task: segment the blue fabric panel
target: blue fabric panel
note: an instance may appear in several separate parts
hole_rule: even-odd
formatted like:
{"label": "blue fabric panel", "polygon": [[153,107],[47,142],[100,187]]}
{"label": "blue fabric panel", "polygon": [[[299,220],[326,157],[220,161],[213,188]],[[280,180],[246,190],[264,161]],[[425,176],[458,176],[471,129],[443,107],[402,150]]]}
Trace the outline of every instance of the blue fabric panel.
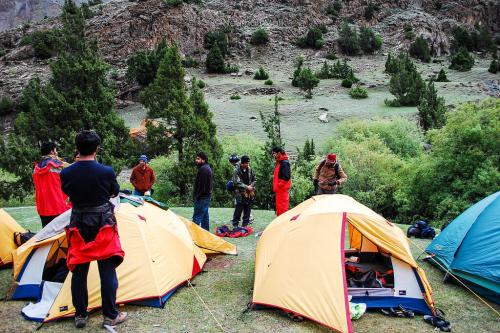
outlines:
{"label": "blue fabric panel", "polygon": [[454,270],[465,272],[493,282],[498,285],[500,290],[500,196],[497,196],[495,200],[488,205],[477,218],[475,223],[471,227],[456,254],[450,268]]}
{"label": "blue fabric panel", "polygon": [[154,307],[163,307],[163,306],[168,299],[174,294],[177,289],[178,288],[175,288],[163,296],[161,297],[157,297],[143,300],[135,301],[128,304],[132,304],[139,305]]}
{"label": "blue fabric panel", "polygon": [[466,210],[448,225],[431,243],[425,251],[431,254],[435,254],[446,268],[449,268],[454,259],[455,253],[460,246],[470,229],[477,219],[488,206],[499,199],[500,195],[500,191],[485,198]]}
{"label": "blue fabric panel", "polygon": [[431,315],[432,313],[427,304],[423,299],[410,298],[402,297],[370,297],[363,296],[359,297],[352,297],[351,302],[356,303],[365,303],[369,309],[372,308],[388,308],[392,307],[395,308],[399,306],[400,304],[407,309],[414,311],[416,313],[426,315],[427,314]]}
{"label": "blue fabric panel", "polygon": [[41,297],[42,290],[42,286],[37,284],[28,284],[24,285],[19,285],[16,289],[12,297],[13,300],[20,299],[32,299],[39,300]]}

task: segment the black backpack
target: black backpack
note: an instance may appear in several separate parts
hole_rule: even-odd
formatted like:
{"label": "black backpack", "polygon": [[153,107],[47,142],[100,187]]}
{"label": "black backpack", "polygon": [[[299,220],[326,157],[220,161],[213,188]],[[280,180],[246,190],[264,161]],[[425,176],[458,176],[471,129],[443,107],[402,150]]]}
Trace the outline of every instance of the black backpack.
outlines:
{"label": "black backpack", "polygon": [[29,230],[27,232],[23,233],[19,232],[15,232],[13,236],[14,238],[14,242],[16,245],[18,247],[25,243],[35,235],[35,233],[34,233]]}

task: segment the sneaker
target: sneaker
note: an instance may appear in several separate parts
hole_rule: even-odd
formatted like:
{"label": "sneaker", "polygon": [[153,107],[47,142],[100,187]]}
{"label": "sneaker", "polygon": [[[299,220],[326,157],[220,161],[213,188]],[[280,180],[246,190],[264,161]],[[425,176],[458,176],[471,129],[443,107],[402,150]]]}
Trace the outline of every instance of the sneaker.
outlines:
{"label": "sneaker", "polygon": [[107,318],[109,317],[104,317],[103,323],[103,327],[108,326],[115,326],[122,323],[127,320],[127,312],[119,312],[119,313],[115,319]]}
{"label": "sneaker", "polygon": [[86,326],[88,318],[88,316],[83,316],[77,315],[79,316],[75,316],[75,327],[78,328],[84,328]]}

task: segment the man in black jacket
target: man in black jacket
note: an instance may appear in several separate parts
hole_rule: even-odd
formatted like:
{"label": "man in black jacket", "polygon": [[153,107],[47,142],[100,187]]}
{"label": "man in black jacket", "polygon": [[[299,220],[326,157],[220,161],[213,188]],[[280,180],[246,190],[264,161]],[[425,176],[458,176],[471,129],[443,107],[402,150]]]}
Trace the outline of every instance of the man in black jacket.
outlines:
{"label": "man in black jacket", "polygon": [[213,186],[213,180],[212,171],[208,163],[208,158],[206,154],[200,151],[196,155],[196,162],[198,169],[194,185],[193,193],[194,203],[193,222],[199,225],[205,230],[209,231],[209,212],[208,212]]}
{"label": "man in black jacket", "polygon": [[250,223],[251,207],[255,194],[255,185],[256,181],[255,172],[249,167],[250,159],[246,154],[241,159],[241,163],[236,165],[232,179],[234,186],[233,194],[236,202],[235,209],[233,216],[232,225],[237,228],[238,226],[243,212],[243,219],[242,226],[245,227]]}

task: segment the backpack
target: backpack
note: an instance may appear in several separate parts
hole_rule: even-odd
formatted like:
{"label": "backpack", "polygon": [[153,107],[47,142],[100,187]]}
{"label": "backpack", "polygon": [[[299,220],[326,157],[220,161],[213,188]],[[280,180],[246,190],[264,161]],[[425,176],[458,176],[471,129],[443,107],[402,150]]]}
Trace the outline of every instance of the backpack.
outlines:
{"label": "backpack", "polygon": [[29,230],[27,232],[23,233],[19,232],[15,232],[13,236],[14,238],[14,242],[16,245],[18,247],[25,243],[35,235],[35,233],[34,233]]}
{"label": "backpack", "polygon": [[[335,172],[335,176],[337,180],[340,179],[339,170],[339,164],[337,161],[334,166]],[[326,159],[323,159],[320,164],[320,171],[326,163]]]}
{"label": "backpack", "polygon": [[226,184],[226,190],[230,192],[233,192],[235,189],[234,184],[232,180],[229,180]]}

